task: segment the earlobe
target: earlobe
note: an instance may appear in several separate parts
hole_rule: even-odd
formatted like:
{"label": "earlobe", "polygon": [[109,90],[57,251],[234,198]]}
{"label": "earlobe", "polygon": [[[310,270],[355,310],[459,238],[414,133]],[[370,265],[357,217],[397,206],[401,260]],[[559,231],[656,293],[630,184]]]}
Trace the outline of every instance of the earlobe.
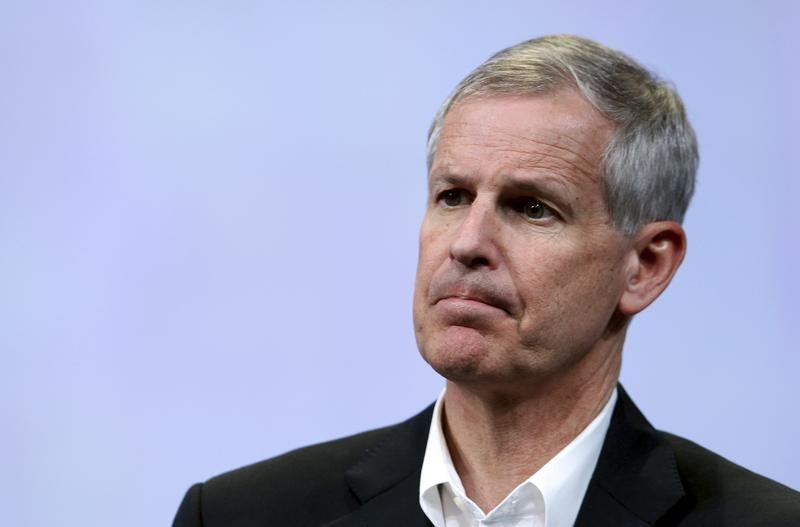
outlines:
{"label": "earlobe", "polygon": [[619,303],[619,311],[627,316],[632,316],[643,310],[659,296],[666,288],[683,260],[686,250],[686,239],[684,231],[679,224],[669,221],[660,221],[647,224],[634,236],[628,262],[623,293]]}

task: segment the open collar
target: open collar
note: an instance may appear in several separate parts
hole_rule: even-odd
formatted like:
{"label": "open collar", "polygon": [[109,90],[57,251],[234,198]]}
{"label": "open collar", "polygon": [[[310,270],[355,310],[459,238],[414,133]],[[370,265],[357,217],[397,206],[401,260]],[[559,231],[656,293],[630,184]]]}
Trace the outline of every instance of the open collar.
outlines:
{"label": "open collar", "polygon": [[[489,522],[498,522],[505,515],[530,515],[545,518],[548,526],[573,525],[601,451],[618,395],[614,388],[609,399],[596,417],[571,441],[537,471],[520,484],[492,511],[486,514]],[[435,403],[422,469],[420,485],[420,504],[427,516],[437,525],[444,525],[445,506],[438,487],[443,484],[447,486],[449,499],[453,496],[470,503],[470,508],[476,507],[466,496],[461,480],[455,469],[443,432],[442,420],[445,392],[444,389]]]}
{"label": "open collar", "polygon": [[[576,520],[575,526],[608,527],[642,527],[655,524],[662,517],[681,508],[687,501],[673,450],[643,416],[622,387],[618,384],[618,399],[600,456]],[[361,460],[346,471],[345,478],[361,506],[353,512],[325,525],[325,527],[347,527],[381,525],[387,527],[425,527],[430,525],[419,505],[419,485],[421,470],[433,409],[433,404],[421,413],[392,428],[382,440],[369,450]]]}

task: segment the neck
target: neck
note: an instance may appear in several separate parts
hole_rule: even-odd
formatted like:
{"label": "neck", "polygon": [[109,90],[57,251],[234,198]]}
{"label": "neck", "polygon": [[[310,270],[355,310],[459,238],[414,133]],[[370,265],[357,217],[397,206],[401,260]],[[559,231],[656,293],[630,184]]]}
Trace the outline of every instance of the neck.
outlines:
{"label": "neck", "polygon": [[531,386],[525,393],[477,385],[448,382],[444,400],[443,427],[450,454],[468,496],[484,511],[489,511],[502,501],[515,487],[535,473],[579,434],[600,412],[608,400],[616,384],[620,370],[622,341],[603,353],[589,353],[582,361],[565,372],[530,381]]}

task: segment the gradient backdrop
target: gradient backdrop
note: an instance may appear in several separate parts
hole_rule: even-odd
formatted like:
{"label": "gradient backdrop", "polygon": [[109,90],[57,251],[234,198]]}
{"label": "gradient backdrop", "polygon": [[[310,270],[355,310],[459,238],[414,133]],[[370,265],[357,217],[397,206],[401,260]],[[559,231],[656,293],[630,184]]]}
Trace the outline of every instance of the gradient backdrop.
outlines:
{"label": "gradient backdrop", "polygon": [[689,254],[672,287],[630,328],[622,381],[655,425],[684,435],[792,487],[800,488],[798,310],[798,196],[800,11],[796,2],[404,2],[3,1],[0,10],[0,526],[152,526],[169,524],[186,487],[220,472],[306,444],[405,419],[434,399],[443,383],[417,355],[410,320],[418,225],[425,199],[424,143],[428,124],[439,104],[457,81],[492,52],[536,35],[563,32],[585,35],[627,52],[678,85],[700,138],[702,158],[698,190],[688,216]]}

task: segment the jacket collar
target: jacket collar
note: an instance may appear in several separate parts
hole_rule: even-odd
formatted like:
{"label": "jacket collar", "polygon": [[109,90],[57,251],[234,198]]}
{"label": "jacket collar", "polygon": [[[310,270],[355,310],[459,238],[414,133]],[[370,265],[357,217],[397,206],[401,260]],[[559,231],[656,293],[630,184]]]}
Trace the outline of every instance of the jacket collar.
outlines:
{"label": "jacket collar", "polygon": [[[576,520],[576,526],[609,527],[654,525],[656,521],[668,514],[678,512],[687,501],[673,450],[640,412],[620,384],[618,398],[600,456]],[[375,525],[404,527],[431,526],[419,505],[419,483],[423,458],[433,410],[432,405],[421,413],[387,431],[385,437],[345,473],[345,478],[361,506],[353,512],[330,523],[324,527],[350,527]]]}

